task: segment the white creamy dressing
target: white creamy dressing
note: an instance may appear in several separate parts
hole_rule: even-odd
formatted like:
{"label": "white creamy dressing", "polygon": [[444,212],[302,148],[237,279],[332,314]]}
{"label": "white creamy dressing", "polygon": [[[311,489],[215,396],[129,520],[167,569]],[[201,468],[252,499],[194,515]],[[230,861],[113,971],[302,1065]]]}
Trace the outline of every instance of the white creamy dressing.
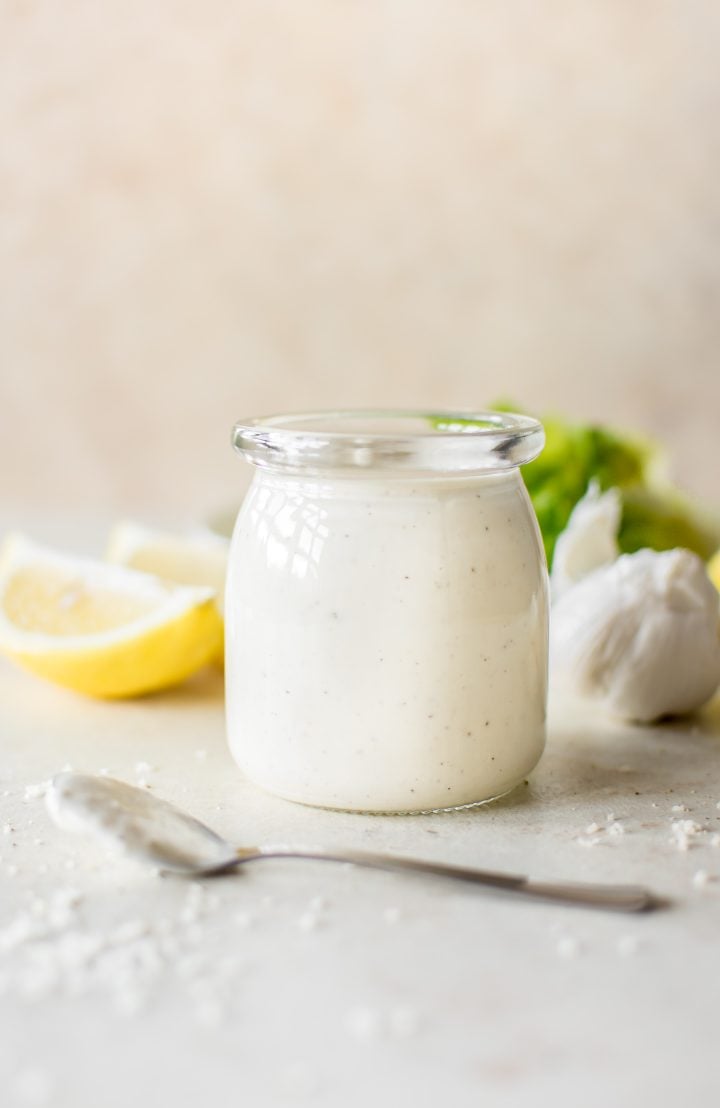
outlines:
{"label": "white creamy dressing", "polygon": [[539,532],[518,470],[480,477],[430,478],[301,476],[258,470],[237,522],[231,550],[226,600],[226,675],[229,742],[235,759],[250,779],[267,790],[296,801],[342,809],[386,811],[428,810],[472,804],[501,795],[519,783],[538,761],[544,746],[547,672],[547,583]]}

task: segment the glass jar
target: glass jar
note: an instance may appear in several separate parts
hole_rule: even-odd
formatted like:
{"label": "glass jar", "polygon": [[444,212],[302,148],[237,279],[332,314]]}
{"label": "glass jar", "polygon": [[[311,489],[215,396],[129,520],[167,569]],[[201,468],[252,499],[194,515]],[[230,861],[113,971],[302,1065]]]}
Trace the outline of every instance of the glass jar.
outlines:
{"label": "glass jar", "polygon": [[226,667],[227,723],[231,753],[248,778],[268,791],[294,801],[338,809],[380,812],[411,812],[463,807],[496,798],[514,788],[536,766],[545,742],[548,617],[546,565],[538,526],[518,467],[540,454],[545,432],[535,419],[503,413],[440,413],[372,411],[270,417],[238,423],[233,432],[234,446],[257,470],[238,517],[231,546],[226,599]]}

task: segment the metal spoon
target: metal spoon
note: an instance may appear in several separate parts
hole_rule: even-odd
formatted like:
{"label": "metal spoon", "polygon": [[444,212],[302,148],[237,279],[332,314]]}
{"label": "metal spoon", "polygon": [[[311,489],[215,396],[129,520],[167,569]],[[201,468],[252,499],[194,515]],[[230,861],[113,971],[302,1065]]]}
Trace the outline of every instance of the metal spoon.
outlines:
{"label": "metal spoon", "polygon": [[94,834],[164,871],[194,877],[226,872],[243,863],[265,858],[297,858],[340,862],[394,871],[411,872],[458,879],[543,900],[638,913],[658,906],[661,902],[643,887],[562,883],[542,883],[528,878],[396,856],[344,848],[328,849],[311,846],[270,845],[236,848],[189,814],[145,791],[109,777],[97,777],[73,773],[63,773],[53,778],[46,797],[49,811],[56,824],[64,829]]}

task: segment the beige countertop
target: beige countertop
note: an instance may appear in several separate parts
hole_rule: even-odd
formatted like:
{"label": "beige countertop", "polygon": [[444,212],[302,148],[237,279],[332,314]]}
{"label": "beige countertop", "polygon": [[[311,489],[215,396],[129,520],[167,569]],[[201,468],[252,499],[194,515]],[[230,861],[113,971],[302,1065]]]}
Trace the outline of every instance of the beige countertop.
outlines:
{"label": "beige countertop", "polygon": [[[547,751],[529,783],[501,802],[473,810],[418,817],[374,817],[318,811],[268,797],[245,782],[225,749],[222,679],[212,672],[171,693],[133,702],[111,704],[87,701],[37,681],[3,662],[0,666],[2,737],[0,868],[0,1071],[3,1105],[49,1104],[56,1108],[119,1108],[237,1101],[258,1106],[292,1103],[319,1106],[441,1102],[643,1108],[690,1100],[708,1104],[716,1082],[717,1001],[720,976],[720,706],[717,702],[695,721],[644,729],[610,724],[585,706],[554,703]],[[550,878],[642,882],[673,902],[664,910],[641,916],[616,915],[528,902],[432,879],[408,878],[317,863],[267,861],[231,877],[194,883],[161,877],[51,827],[37,786],[64,766],[146,782],[157,794],[178,802],[238,843],[290,841],[364,846]]]}

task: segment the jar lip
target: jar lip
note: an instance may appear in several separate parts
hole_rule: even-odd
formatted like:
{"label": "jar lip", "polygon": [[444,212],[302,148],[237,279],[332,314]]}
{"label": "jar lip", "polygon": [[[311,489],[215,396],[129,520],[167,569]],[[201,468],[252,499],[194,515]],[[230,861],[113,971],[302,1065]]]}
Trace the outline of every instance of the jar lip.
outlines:
{"label": "jar lip", "polygon": [[430,474],[453,473],[470,475],[511,469],[533,460],[542,450],[545,440],[544,429],[539,421],[531,417],[510,412],[484,411],[446,411],[377,409],[349,410],[282,414],[241,420],[233,427],[232,442],[235,449],[254,465],[286,472],[367,470],[372,469]]}

